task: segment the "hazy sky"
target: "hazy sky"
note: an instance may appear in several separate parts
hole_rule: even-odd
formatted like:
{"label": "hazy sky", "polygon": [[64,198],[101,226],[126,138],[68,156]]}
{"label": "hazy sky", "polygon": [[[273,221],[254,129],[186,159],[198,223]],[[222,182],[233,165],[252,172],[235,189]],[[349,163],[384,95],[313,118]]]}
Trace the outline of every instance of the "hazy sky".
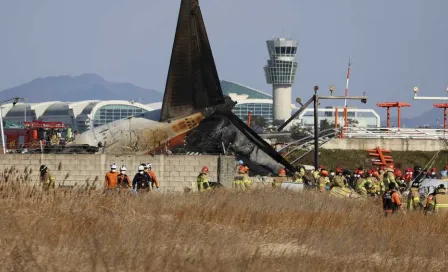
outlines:
{"label": "hazy sky", "polygon": [[[200,2],[220,77],[269,92],[272,88],[266,84],[263,69],[268,57],[265,40],[283,35],[300,41],[298,53],[299,66],[297,81],[293,87],[293,96],[310,97],[314,84],[319,84],[322,91],[326,93],[329,85],[335,84],[337,93],[342,94],[344,89],[348,58],[353,61],[350,88],[350,95],[360,95],[365,91],[369,98],[368,106],[381,101],[412,101],[413,86],[420,85],[421,95],[447,96],[448,78],[448,24],[446,18],[447,0],[275,0],[202,0]],[[177,18],[180,0],[0,0],[0,89],[12,87],[39,77],[66,74],[96,73],[111,81],[128,82],[144,87],[163,91],[165,82]],[[413,116],[431,108],[432,102],[414,101],[412,109],[404,109],[403,114]]]}

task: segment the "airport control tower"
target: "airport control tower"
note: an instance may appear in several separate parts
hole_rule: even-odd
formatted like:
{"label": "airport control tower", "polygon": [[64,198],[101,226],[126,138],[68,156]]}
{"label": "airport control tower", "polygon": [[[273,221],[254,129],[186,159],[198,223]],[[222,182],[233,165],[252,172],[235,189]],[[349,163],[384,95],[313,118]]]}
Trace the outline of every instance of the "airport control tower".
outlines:
{"label": "airport control tower", "polygon": [[283,121],[287,120],[291,115],[291,105],[292,85],[295,81],[295,79],[298,63],[296,60],[296,56],[298,44],[298,41],[285,39],[286,38],[277,38],[272,40],[268,40],[267,44],[270,57],[268,61],[268,65],[264,67],[267,83],[273,85],[273,120],[278,121],[278,120]]}

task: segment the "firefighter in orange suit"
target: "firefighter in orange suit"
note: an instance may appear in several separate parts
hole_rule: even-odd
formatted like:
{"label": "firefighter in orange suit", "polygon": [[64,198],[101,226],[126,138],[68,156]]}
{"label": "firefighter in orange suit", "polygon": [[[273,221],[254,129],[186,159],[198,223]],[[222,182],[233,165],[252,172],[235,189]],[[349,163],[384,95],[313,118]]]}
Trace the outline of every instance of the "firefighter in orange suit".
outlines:
{"label": "firefighter in orange suit", "polygon": [[118,176],[119,174],[116,169],[117,169],[116,165],[114,164],[111,165],[111,169],[110,171],[106,173],[105,178],[104,185],[105,189],[110,190],[115,189],[117,188],[118,180]]}

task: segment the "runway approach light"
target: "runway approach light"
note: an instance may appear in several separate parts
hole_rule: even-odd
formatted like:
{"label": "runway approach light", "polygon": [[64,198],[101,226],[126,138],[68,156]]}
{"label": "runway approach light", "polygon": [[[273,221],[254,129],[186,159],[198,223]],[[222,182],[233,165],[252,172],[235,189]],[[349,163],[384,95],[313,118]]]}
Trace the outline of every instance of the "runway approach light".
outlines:
{"label": "runway approach light", "polygon": [[[419,89],[416,85],[413,90],[415,95],[417,95],[418,91],[419,93]],[[448,89],[447,90],[448,92]]]}
{"label": "runway approach light", "polygon": [[332,96],[335,89],[335,86],[333,85],[332,84],[329,88],[331,95]]}

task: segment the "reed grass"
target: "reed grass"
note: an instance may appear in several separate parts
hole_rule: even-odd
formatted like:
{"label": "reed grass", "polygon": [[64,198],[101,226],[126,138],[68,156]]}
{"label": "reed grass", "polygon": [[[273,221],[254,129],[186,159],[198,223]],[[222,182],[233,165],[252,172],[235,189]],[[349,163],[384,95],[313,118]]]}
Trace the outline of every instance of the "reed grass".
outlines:
{"label": "reed grass", "polygon": [[[105,194],[87,187],[69,190],[56,190],[52,192],[42,192],[39,187],[7,178],[9,170],[0,177],[0,270],[5,271],[306,271],[394,271],[415,270],[444,271],[447,264],[446,260],[448,219],[445,215],[427,216],[417,213],[384,218],[379,200],[344,200],[313,192],[295,193],[281,190],[259,189],[248,192],[236,192],[222,189],[204,193],[188,193],[170,194],[154,193],[131,196],[126,193]],[[11,174],[23,174],[12,170]]]}

